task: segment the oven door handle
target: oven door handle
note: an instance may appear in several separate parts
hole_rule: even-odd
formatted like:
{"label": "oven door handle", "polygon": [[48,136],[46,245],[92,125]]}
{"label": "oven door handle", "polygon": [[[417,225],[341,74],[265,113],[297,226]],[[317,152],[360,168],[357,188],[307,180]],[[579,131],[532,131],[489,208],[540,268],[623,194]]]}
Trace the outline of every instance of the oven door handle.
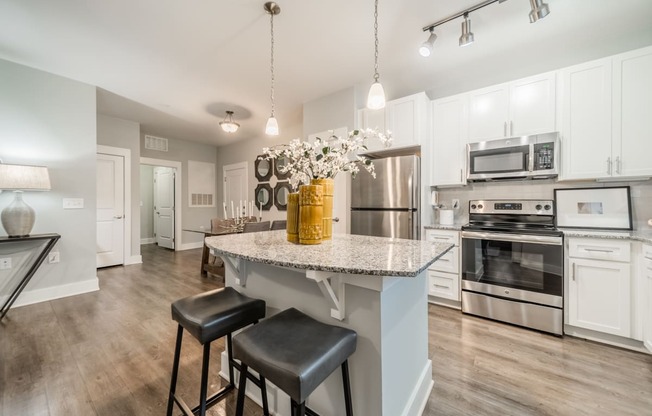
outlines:
{"label": "oven door handle", "polygon": [[490,240],[527,243],[551,245],[562,245],[562,237],[526,235],[512,234],[507,234],[487,232],[462,231],[461,237],[469,239]]}

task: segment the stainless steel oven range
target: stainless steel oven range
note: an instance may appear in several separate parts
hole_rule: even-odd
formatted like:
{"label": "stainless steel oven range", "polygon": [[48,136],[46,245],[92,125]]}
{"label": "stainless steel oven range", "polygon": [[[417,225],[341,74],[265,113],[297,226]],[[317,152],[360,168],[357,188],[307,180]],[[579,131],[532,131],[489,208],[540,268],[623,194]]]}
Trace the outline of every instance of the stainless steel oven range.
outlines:
{"label": "stainless steel oven range", "polygon": [[563,234],[554,227],[555,206],[552,200],[471,200],[469,204],[469,224],[462,228],[462,308],[464,312],[560,335],[563,329]]}

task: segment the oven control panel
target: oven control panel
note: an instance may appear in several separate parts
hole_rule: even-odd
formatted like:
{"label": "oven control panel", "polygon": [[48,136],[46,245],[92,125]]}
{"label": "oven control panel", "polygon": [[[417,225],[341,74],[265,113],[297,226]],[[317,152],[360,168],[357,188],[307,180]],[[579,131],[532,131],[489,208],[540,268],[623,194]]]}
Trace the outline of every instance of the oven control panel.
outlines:
{"label": "oven control panel", "polygon": [[554,204],[552,200],[471,200],[469,203],[469,214],[503,214],[536,215],[545,215],[550,216],[554,215]]}

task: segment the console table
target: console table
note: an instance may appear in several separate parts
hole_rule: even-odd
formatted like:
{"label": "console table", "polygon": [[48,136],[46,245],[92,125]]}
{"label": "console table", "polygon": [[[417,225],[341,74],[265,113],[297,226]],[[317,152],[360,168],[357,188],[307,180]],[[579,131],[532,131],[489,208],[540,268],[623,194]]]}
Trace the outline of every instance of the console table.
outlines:
{"label": "console table", "polygon": [[11,292],[10,296],[4,303],[0,309],[0,321],[1,321],[46,258],[53,247],[60,238],[60,234],[39,234],[22,237],[0,237],[0,257],[10,257],[10,255],[5,253],[7,245],[18,245],[25,242],[28,250],[39,250],[35,256],[31,256],[30,262],[25,265],[26,272],[19,280],[17,285]]}

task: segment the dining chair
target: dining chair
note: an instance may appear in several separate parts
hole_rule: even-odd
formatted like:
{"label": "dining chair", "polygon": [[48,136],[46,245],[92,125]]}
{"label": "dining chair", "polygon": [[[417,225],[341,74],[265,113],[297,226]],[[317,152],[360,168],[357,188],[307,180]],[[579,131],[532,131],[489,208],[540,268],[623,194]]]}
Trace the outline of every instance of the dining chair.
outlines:
{"label": "dining chair", "polygon": [[285,230],[286,228],[287,221],[285,220],[274,220],[271,224],[270,230]]}
{"label": "dining chair", "polygon": [[244,226],[243,233],[257,232],[264,231],[269,231],[270,229],[270,221],[265,221],[261,222],[257,222],[245,223]]}

